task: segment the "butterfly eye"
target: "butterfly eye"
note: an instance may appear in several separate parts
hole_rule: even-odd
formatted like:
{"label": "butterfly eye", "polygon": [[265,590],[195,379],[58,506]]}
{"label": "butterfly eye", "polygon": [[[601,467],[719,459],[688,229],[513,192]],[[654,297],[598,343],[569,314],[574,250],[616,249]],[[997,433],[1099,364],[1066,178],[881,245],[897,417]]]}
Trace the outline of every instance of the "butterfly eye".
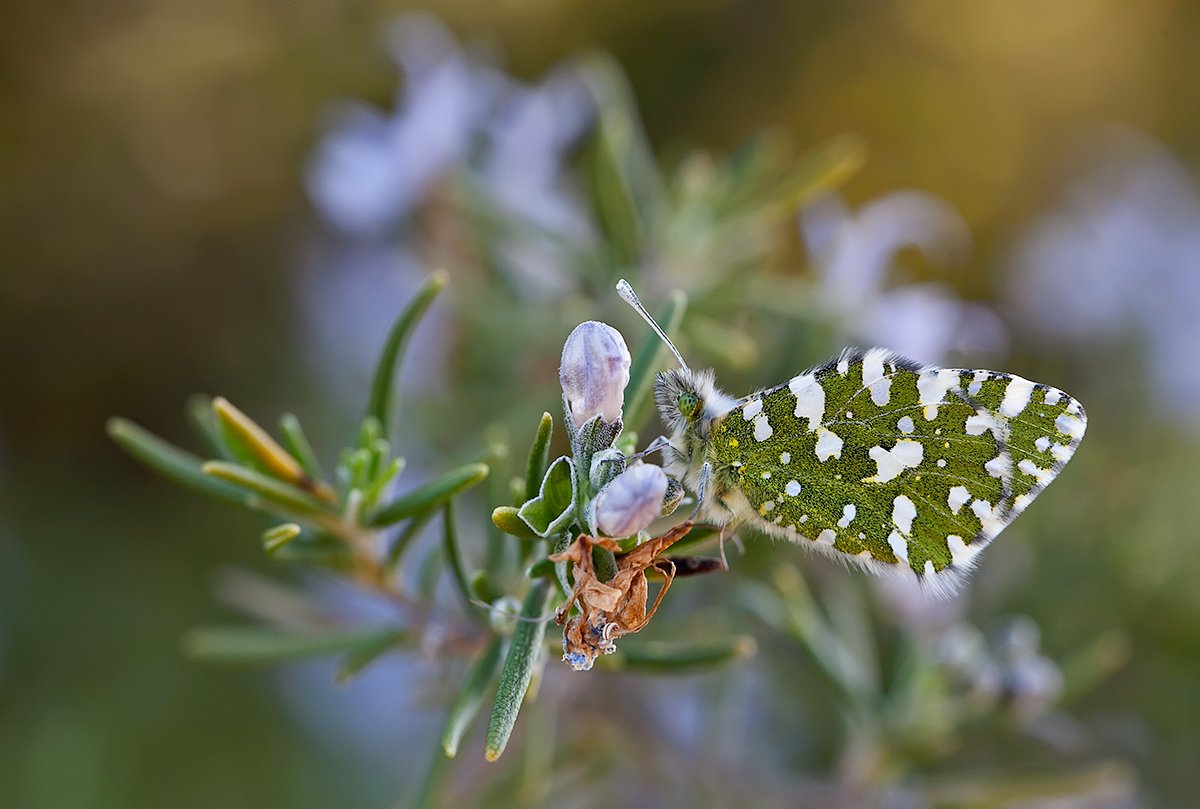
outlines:
{"label": "butterfly eye", "polygon": [[679,395],[678,402],[678,407],[681,414],[686,418],[693,419],[699,409],[700,403],[700,399],[695,393],[689,392],[684,392]]}

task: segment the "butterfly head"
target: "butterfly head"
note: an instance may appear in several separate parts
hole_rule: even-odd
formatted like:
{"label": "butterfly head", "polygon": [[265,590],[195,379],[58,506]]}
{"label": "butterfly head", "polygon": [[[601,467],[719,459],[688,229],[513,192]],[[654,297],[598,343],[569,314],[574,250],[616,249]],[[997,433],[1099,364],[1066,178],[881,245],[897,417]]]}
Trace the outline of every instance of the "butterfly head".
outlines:
{"label": "butterfly head", "polygon": [[663,422],[669,429],[673,437],[681,437],[685,434],[691,434],[700,439],[706,438],[713,419],[729,409],[732,403],[730,397],[715,388],[713,371],[709,370],[697,371],[686,368],[674,368],[658,373],[654,387],[656,404]]}

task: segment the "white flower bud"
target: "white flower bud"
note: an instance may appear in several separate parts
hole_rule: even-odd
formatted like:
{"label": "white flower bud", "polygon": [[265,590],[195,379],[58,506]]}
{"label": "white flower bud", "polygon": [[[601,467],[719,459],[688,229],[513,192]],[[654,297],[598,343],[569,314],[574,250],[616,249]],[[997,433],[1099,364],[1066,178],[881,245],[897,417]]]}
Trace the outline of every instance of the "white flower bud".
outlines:
{"label": "white flower bud", "polygon": [[631,357],[623,337],[617,330],[601,322],[589,321],[581,324],[574,329],[565,342],[560,365],[560,382],[576,425],[582,425],[598,414],[611,424],[620,419],[623,405],[624,388],[628,384]]}
{"label": "white flower bud", "polygon": [[660,515],[668,486],[668,478],[659,466],[647,464],[637,464],[625,470],[603,489],[595,500],[595,523],[601,534],[612,537],[629,537],[644,529]]}

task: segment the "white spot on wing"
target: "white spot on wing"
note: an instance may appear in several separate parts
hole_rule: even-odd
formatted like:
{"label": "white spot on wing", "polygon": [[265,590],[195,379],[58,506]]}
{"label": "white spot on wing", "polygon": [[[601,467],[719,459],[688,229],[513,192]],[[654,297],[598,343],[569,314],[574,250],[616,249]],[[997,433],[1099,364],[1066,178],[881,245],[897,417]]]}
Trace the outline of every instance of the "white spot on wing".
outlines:
{"label": "white spot on wing", "polygon": [[840,458],[841,451],[843,446],[843,440],[836,434],[825,428],[819,428],[817,432],[817,441],[815,447],[815,454],[820,462],[824,462],[833,457]]}
{"label": "white spot on wing", "polygon": [[1076,416],[1065,413],[1059,415],[1056,419],[1055,424],[1056,428],[1064,434],[1076,439],[1081,438],[1085,430],[1085,424],[1083,420]]}
{"label": "white spot on wing", "polygon": [[1047,436],[1042,436],[1035,440],[1035,448],[1040,452],[1046,452],[1050,444],[1050,438]]}
{"label": "white spot on wing", "polygon": [[957,373],[950,369],[934,369],[930,368],[921,372],[917,381],[919,401],[922,406],[926,420],[934,420],[937,416],[937,406],[945,401],[946,394],[957,382]]}
{"label": "white spot on wing", "polygon": [[780,458],[780,462],[782,465],[786,465],[790,463],[791,457],[789,452],[786,451],[781,453]]}
{"label": "white spot on wing", "polygon": [[1062,400],[1063,392],[1055,388],[1049,388],[1045,394],[1045,404],[1053,406]]}
{"label": "white spot on wing", "polygon": [[875,476],[865,479],[864,482],[886,483],[896,478],[906,468],[914,468],[919,466],[923,458],[923,445],[918,441],[907,439],[902,439],[890,450],[886,450],[879,446],[872,447],[868,453],[869,457],[877,463],[877,472]]}
{"label": "white spot on wing", "polygon": [[892,521],[901,532],[906,535],[911,534],[912,523],[917,514],[915,505],[910,498],[905,495],[901,494],[894,499],[893,504]]}
{"label": "white spot on wing", "polygon": [[815,541],[820,544],[828,545],[832,546],[836,540],[836,533],[831,529],[822,530]]}
{"label": "white spot on wing", "polygon": [[907,540],[897,532],[893,531],[888,538],[889,545],[898,559],[904,562],[908,562],[908,553]]}
{"label": "white spot on wing", "polygon": [[881,407],[887,404],[890,398],[890,389],[891,379],[885,376],[884,361],[889,352],[885,349],[873,348],[867,352],[863,359],[862,369],[863,379],[863,386],[870,389],[873,402]]}
{"label": "white spot on wing", "polygon": [[909,434],[913,432],[915,428],[913,420],[908,416],[904,416],[898,420],[897,427],[902,433]]}
{"label": "white spot on wing", "polygon": [[1062,444],[1055,444],[1051,449],[1051,454],[1054,459],[1061,462],[1065,462],[1070,459],[1073,453],[1072,447]]}
{"label": "white spot on wing", "polygon": [[957,515],[962,506],[968,502],[971,498],[969,491],[962,485],[952,487],[949,491],[948,500],[948,506],[954,515]]}
{"label": "white spot on wing", "polygon": [[785,493],[790,496],[795,497],[801,492],[801,486],[799,482],[795,480],[790,480],[785,487]]}
{"label": "white spot on wing", "polygon": [[985,463],[984,468],[992,477],[1003,479],[1011,478],[1012,460],[1008,453],[1003,452],[996,457]]}
{"label": "white spot on wing", "polygon": [[838,521],[838,527],[847,528],[856,515],[856,506],[853,504],[846,504],[843,508],[843,515]]}
{"label": "white spot on wing", "polygon": [[1006,389],[1000,407],[1000,412],[1011,419],[1022,412],[1029,403],[1033,390],[1034,383],[1018,376],[1012,376]]}
{"label": "white spot on wing", "polygon": [[965,543],[962,537],[957,535],[947,535],[947,542],[948,549],[951,555],[952,564],[969,566],[970,562],[978,552],[979,549],[968,547]]}
{"label": "white spot on wing", "polygon": [[996,440],[1003,440],[1004,432],[1004,424],[992,413],[984,409],[980,409],[966,419],[964,427],[965,431],[968,435],[980,435],[986,430],[991,431]]}
{"label": "white spot on wing", "polygon": [[1025,474],[1034,477],[1039,483],[1044,485],[1049,483],[1055,476],[1052,470],[1040,468],[1029,459],[1024,459],[1018,465],[1018,469]]}
{"label": "white spot on wing", "polygon": [[994,537],[1002,530],[1005,525],[1003,521],[998,518],[989,501],[983,501],[977,499],[971,503],[971,509],[981,523],[983,533],[989,537]]}
{"label": "white spot on wing", "polygon": [[805,374],[793,378],[789,383],[789,389],[797,399],[794,414],[797,418],[807,418],[809,431],[816,430],[824,415],[825,403],[825,392],[812,374]]}
{"label": "white spot on wing", "polygon": [[753,435],[757,442],[761,442],[765,441],[771,437],[773,430],[769,423],[767,415],[761,413],[754,417],[754,430]]}
{"label": "white spot on wing", "polygon": [[742,413],[744,420],[749,421],[762,412],[763,408],[763,399],[760,397],[747,402],[743,408]]}
{"label": "white spot on wing", "polygon": [[849,365],[849,357],[843,356],[837,361],[836,370],[839,375],[845,376],[848,371]]}

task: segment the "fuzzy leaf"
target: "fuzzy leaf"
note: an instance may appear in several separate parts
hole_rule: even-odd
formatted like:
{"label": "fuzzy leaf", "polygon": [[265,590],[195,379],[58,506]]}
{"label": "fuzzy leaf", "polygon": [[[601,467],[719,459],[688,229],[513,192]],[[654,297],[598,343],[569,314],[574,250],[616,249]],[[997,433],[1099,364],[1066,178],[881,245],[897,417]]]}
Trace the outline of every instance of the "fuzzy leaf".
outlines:
{"label": "fuzzy leaf", "polygon": [[521,613],[521,619],[516,626],[502,672],[487,734],[486,757],[488,761],[496,761],[505,749],[530,683],[537,658],[541,654],[546,625],[543,614],[552,591],[548,581],[541,579],[532,584],[525,598]]}
{"label": "fuzzy leaf", "polygon": [[549,461],[550,442],[552,437],[553,419],[549,412],[544,412],[539,423],[528,457],[525,481],[525,501],[531,500],[537,496],[539,485],[545,474]]}
{"label": "fuzzy leaf", "polygon": [[520,518],[518,509],[511,506],[499,506],[492,512],[492,522],[502,532],[521,539],[537,539],[537,534]]}
{"label": "fuzzy leaf", "polygon": [[499,672],[503,642],[501,636],[494,636],[488,645],[472,663],[465,682],[451,707],[441,741],[446,757],[453,758],[456,754],[463,736],[482,705],[486,692]]}
{"label": "fuzzy leaf", "polygon": [[538,496],[522,505],[517,514],[538,536],[544,537],[563,529],[574,517],[574,503],[576,495],[576,484],[573,461],[565,456],[560,456],[550,466],[541,483]]}

